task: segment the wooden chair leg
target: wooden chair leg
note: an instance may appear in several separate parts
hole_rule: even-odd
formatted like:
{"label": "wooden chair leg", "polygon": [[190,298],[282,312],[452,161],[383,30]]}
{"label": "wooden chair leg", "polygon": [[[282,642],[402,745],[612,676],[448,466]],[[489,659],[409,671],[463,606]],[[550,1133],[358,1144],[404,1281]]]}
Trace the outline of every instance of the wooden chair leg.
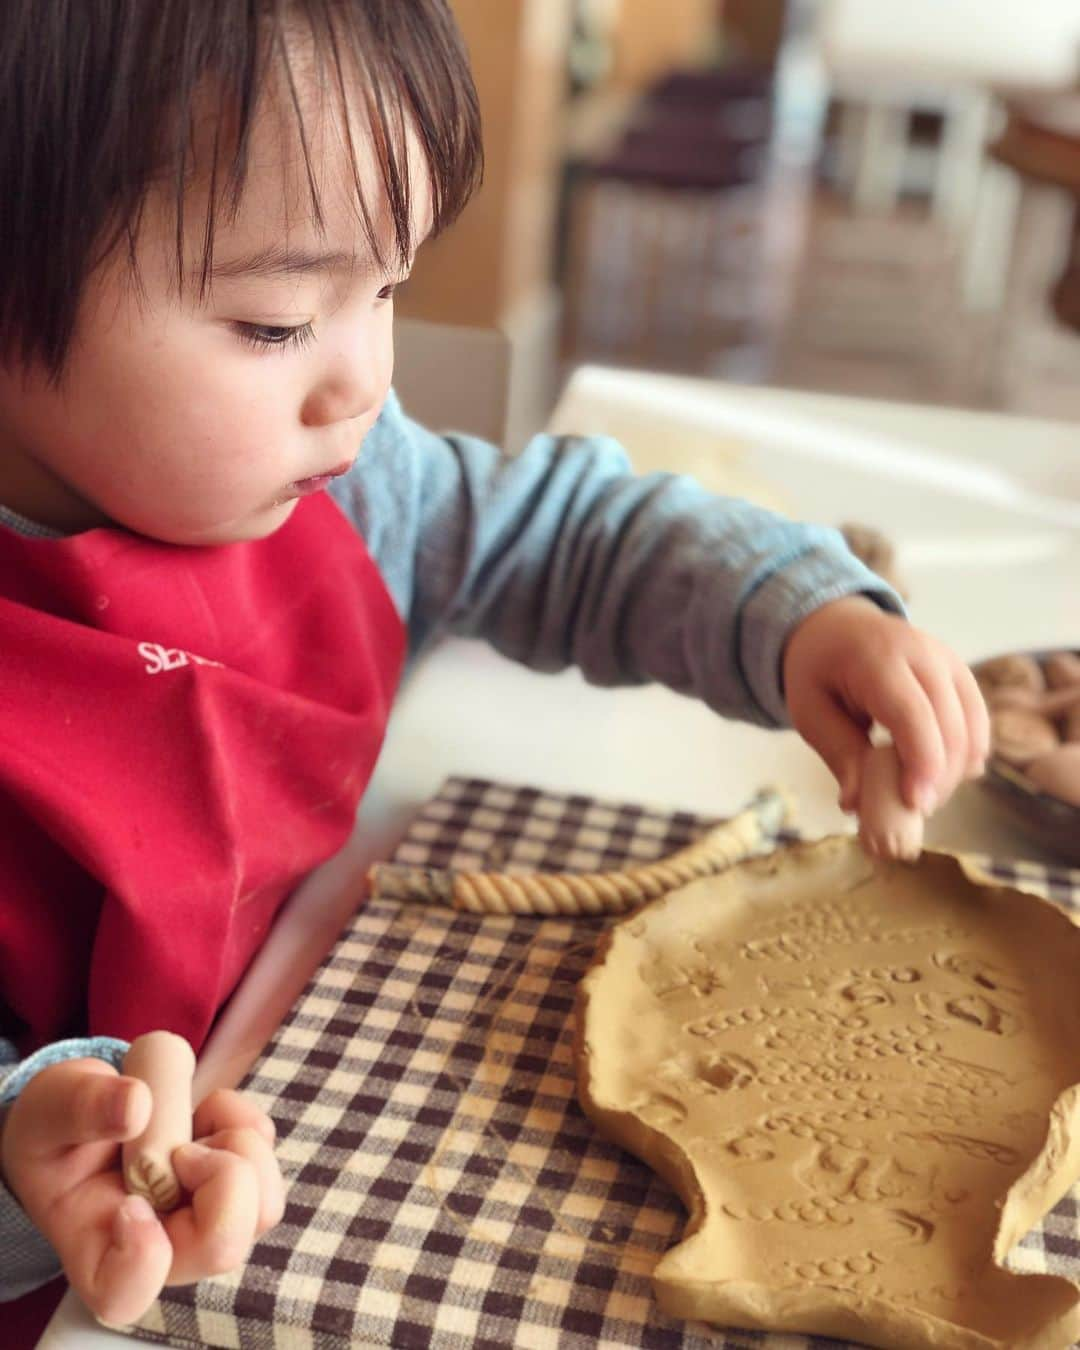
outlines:
{"label": "wooden chair leg", "polygon": [[886,212],[894,210],[898,202],[907,143],[908,115],[906,110],[882,104],[870,104],[866,111],[852,195],[856,210]]}

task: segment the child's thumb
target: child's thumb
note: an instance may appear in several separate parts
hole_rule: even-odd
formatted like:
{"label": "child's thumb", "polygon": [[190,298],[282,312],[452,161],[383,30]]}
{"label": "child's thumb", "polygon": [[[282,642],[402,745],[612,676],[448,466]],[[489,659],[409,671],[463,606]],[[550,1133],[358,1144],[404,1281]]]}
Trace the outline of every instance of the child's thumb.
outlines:
{"label": "child's thumb", "polygon": [[18,1101],[19,1113],[25,1128],[25,1147],[40,1156],[60,1149],[98,1141],[120,1141],[137,1135],[148,1123],[152,1105],[149,1089],[137,1079],[119,1076],[112,1067],[100,1060],[71,1060],[43,1070],[26,1085]]}
{"label": "child's thumb", "polygon": [[74,1114],[73,1125],[77,1137],[72,1142],[88,1142],[96,1140],[122,1141],[135,1136],[148,1124],[152,1106],[151,1094],[145,1083],[130,1077],[99,1077],[96,1082],[90,1079],[83,1083],[77,1098],[79,1109]]}

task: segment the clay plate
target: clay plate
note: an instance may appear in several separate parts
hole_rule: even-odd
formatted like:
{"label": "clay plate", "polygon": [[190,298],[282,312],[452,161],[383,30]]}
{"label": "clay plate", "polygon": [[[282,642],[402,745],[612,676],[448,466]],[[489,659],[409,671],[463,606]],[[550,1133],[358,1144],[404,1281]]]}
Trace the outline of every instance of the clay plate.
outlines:
{"label": "clay plate", "polygon": [[669,1313],[735,1327],[830,1335],[892,1350],[1056,1350],[1080,1337],[1080,1289],[1066,1278],[1005,1271],[1001,1263],[1012,1245],[1057,1202],[1080,1173],[1080,932],[1054,904],[994,883],[951,855],[927,852],[915,865],[874,863],[849,838],[784,849],[672,893],[612,928],[579,988],[576,1050],[580,1101],[599,1130],[647,1162],[675,1188],[691,1213],[683,1241],[662,1258],[653,1274],[657,1300]]}
{"label": "clay plate", "polygon": [[[992,755],[985,773],[979,781],[980,785],[997,804],[1030,835],[1067,862],[1080,865],[1080,808],[1039,789],[1028,780],[1023,771]],[[1047,650],[1005,654],[1028,656],[1040,662],[1056,653]],[[980,662],[973,667],[976,677],[984,662]]]}

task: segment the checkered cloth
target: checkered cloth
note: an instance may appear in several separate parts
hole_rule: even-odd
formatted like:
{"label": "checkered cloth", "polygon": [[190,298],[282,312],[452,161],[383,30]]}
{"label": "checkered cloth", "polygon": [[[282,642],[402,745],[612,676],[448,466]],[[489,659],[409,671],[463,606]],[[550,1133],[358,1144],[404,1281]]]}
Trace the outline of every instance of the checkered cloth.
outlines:
{"label": "checkered cloth", "polygon": [[[299,1350],[394,1347],[400,1350],[572,1350],[576,1347],[719,1350],[756,1346],[795,1350],[839,1344],[823,1339],[721,1331],[668,1318],[654,1304],[649,1275],[659,1257],[679,1240],[686,1218],[680,1202],[649,1168],[598,1136],[575,1102],[571,1015],[576,989],[607,919],[487,917],[375,898],[361,907],[244,1085],[277,1122],[279,1157],[290,1185],[286,1218],[256,1246],[245,1269],[189,1287],[167,1290],[136,1331],[167,1345]],[[591,870],[652,859],[681,847],[716,821],[684,812],[670,813],[454,777],[416,817],[394,860],[430,867]],[[1070,1195],[1017,1250],[1017,1268],[1080,1276],[1080,1224]],[[998,878],[1036,888],[1080,908],[1080,873],[1024,865],[991,868]]]}

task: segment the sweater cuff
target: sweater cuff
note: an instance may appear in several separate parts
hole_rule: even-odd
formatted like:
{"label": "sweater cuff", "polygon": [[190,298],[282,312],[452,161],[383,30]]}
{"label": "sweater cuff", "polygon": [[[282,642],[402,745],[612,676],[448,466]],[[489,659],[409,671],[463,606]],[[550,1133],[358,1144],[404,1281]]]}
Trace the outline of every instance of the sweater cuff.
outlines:
{"label": "sweater cuff", "polygon": [[32,1222],[13,1194],[0,1181],[0,1303],[16,1299],[49,1282],[62,1272],[61,1263],[53,1247]]}
{"label": "sweater cuff", "polygon": [[786,642],[800,622],[825,603],[855,595],[865,596],[888,612],[907,617],[900,595],[850,553],[837,533],[838,548],[822,547],[800,557],[797,566],[779,569],[765,578],[742,608],[738,643],[740,663],[746,683],[763,715],[761,719],[767,725],[785,727],[791,724],[781,678]]}
{"label": "sweater cuff", "polygon": [[11,1103],[35,1074],[51,1065],[73,1059],[93,1057],[102,1059],[120,1069],[129,1043],[112,1037],[95,1037],[73,1038],[48,1044],[5,1071],[0,1066],[0,1105]]}
{"label": "sweater cuff", "polygon": [[[53,1247],[36,1227],[12,1192],[0,1181],[0,1303],[16,1299],[49,1282],[61,1273],[61,1264]],[[48,1045],[5,1070],[0,1054],[0,1106],[9,1105],[35,1074],[50,1065],[72,1059],[90,1057],[100,1058],[120,1068],[128,1046],[126,1042],[110,1037],[72,1038]],[[0,1049],[10,1049],[6,1043],[0,1043]]]}

